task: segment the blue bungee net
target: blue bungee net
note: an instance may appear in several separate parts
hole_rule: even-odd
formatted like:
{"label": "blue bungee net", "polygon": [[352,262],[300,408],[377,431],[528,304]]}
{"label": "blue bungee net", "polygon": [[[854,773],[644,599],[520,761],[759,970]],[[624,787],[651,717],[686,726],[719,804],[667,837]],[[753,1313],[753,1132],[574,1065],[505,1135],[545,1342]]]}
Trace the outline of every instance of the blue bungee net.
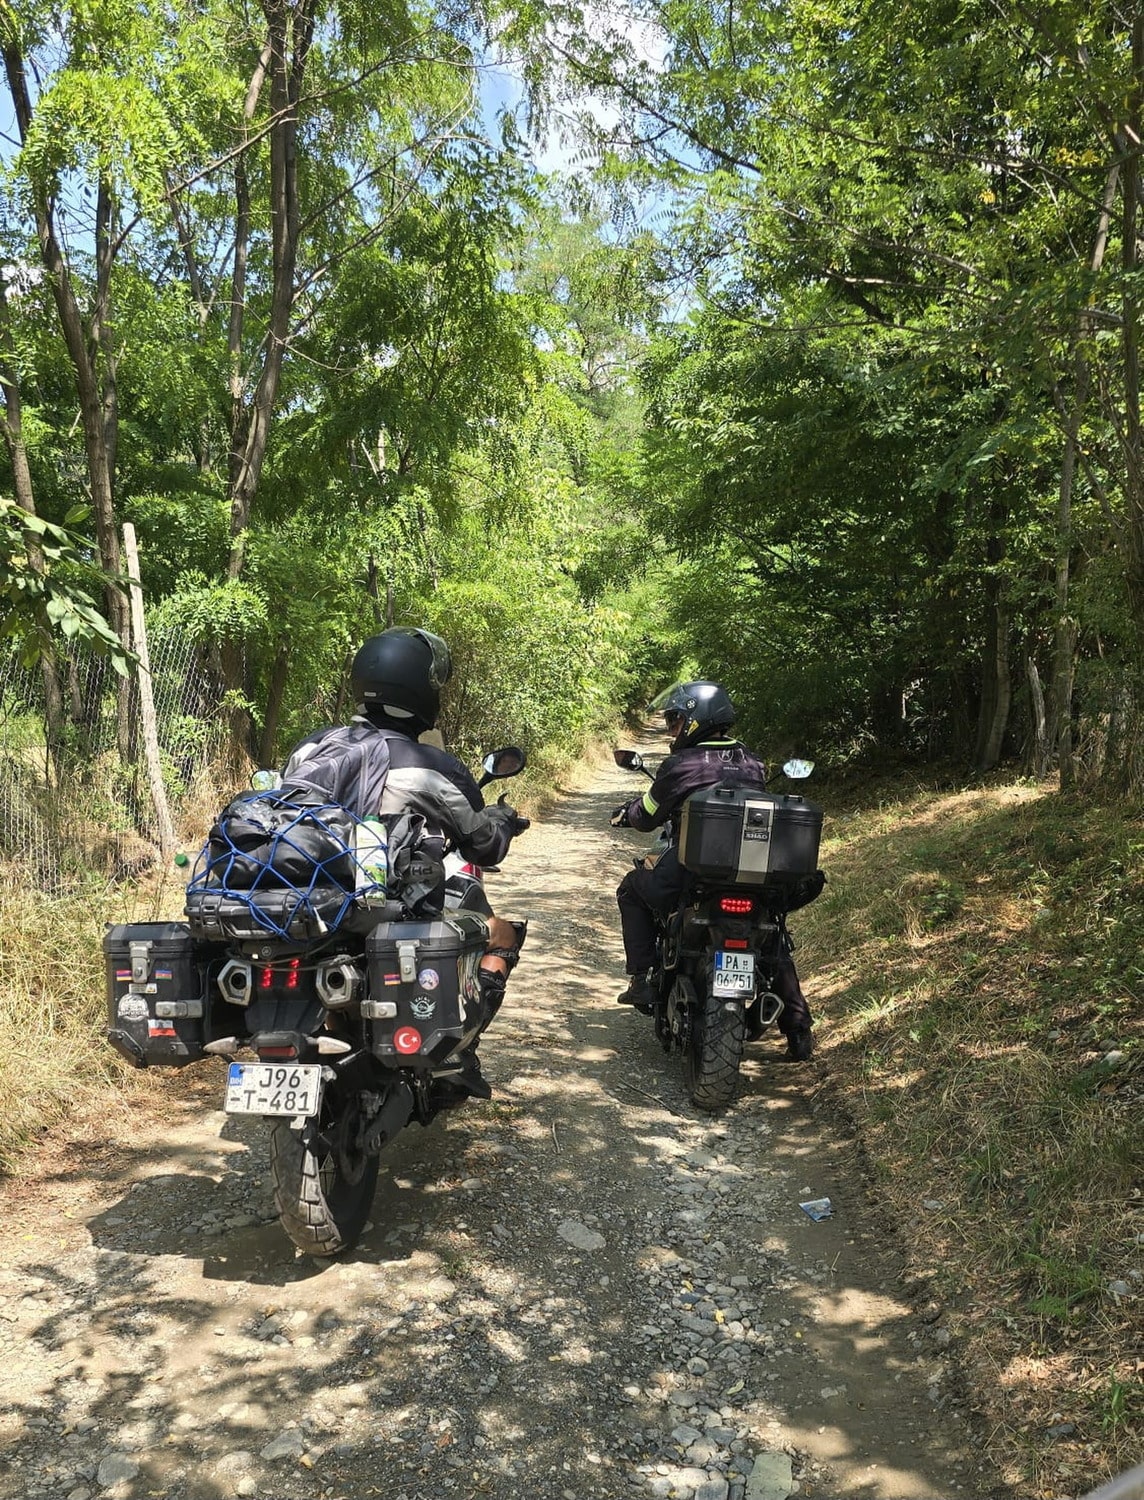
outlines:
{"label": "blue bungee net", "polygon": [[187,886],[187,914],[211,915],[236,937],[248,926],[251,936],[264,933],[290,942],[336,929],[358,900],[384,894],[384,883],[363,876],[355,854],[354,841],[360,820],[341,804],[296,802],[278,793],[254,793],[235,799],[218,817]]}

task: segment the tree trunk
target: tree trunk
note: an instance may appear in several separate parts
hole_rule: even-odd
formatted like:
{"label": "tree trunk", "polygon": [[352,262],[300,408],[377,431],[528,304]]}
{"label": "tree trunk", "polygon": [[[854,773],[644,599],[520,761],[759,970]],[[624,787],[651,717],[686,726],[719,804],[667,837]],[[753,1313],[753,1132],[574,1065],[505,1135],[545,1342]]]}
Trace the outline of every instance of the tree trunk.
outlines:
{"label": "tree trunk", "polygon": [[[12,467],[15,496],[18,504],[30,515],[36,515],[33,484],[22,427],[22,402],[18,372],[13,350],[4,289],[0,286],[0,383],[3,389],[4,415],[3,425],[4,441]],[[58,775],[65,720],[63,692],[51,643],[45,642],[39,656],[39,664],[45,697],[45,733],[49,763]],[[26,548],[29,567],[36,576],[44,577],[46,569],[42,549],[29,537]]]}
{"label": "tree trunk", "polygon": [[276,745],[279,722],[287,684],[290,658],[290,646],[284,642],[280,646],[275,662],[268,690],[267,703],[259,749],[258,760],[260,768],[270,768],[277,763]]}
{"label": "tree trunk", "polygon": [[[1055,620],[1052,695],[1048,728],[1049,737],[1056,747],[1061,789],[1066,792],[1076,787],[1078,770],[1073,740],[1073,692],[1076,652],[1076,623],[1069,610],[1072,564],[1072,500],[1078,456],[1080,430],[1092,380],[1085,347],[1094,330],[1090,313],[1083,313],[1080,320],[1074,359],[1074,394],[1072,408],[1065,411],[1063,397],[1057,392],[1057,405],[1065,421],[1065,442],[1062,458],[1056,521]],[[1108,173],[1090,264],[1094,275],[1101,269],[1105,254],[1119,176],[1119,165],[1114,165]]]}
{"label": "tree trunk", "polygon": [[1033,745],[1031,764],[1033,775],[1039,779],[1046,775],[1051,759],[1050,738],[1048,733],[1045,700],[1040,677],[1034,658],[1030,652],[1026,660],[1026,672],[1029,682],[1033,724]]}
{"label": "tree trunk", "polygon": [[238,578],[243,566],[244,538],[265,457],[271,420],[289,339],[294,296],[299,234],[297,167],[298,104],[314,27],[313,0],[288,5],[282,0],[264,0],[268,31],[271,124],[269,129],[272,262],[272,290],[269,320],[264,342],[262,369],[250,406],[236,429],[232,458],[231,509],[231,548],[227,577]]}
{"label": "tree trunk", "polygon": [[[230,545],[226,577],[235,581],[243,571],[247,531],[267,449],[271,421],[291,331],[299,237],[297,162],[298,105],[314,27],[313,0],[262,0],[269,36],[247,94],[246,117],[251,119],[266,73],[270,82],[270,127],[271,299],[268,323],[262,345],[262,368],[248,407],[244,407],[245,380],[242,365],[242,336],[245,307],[245,262],[249,220],[246,171],[241,159],[236,170],[236,193],[239,221],[229,336],[231,361],[232,437],[229,467]],[[245,703],[248,696],[244,667],[246,653],[238,643],[228,643],[219,655],[224,681],[231,698],[230,723],[233,758],[252,747],[252,725]]]}
{"label": "tree trunk", "polygon": [[[350,688],[350,671],[354,652],[349,652],[345,658],[339,680],[333,708],[332,719],[333,723],[341,723],[345,714]],[[350,705],[355,711],[357,705]]]}
{"label": "tree trunk", "polygon": [[144,753],[161,854],[165,860],[173,856],[176,840],[163,778],[143,603],[134,529],[129,522],[123,527],[124,553],[131,585],[131,605],[133,645],[140,664],[137,677],[141,711],[141,725]]}
{"label": "tree trunk", "polygon": [[986,547],[985,593],[986,597],[985,642],[982,661],[982,689],[973,767],[980,772],[992,769],[999,761],[1010,710],[1012,694],[1009,662],[1010,620],[1005,581],[1001,568],[1005,555],[1005,527],[1010,513],[1004,491],[1005,475],[999,471],[994,481],[996,486],[989,510],[989,531]]}
{"label": "tree trunk", "polygon": [[1126,552],[1125,562],[1129,607],[1138,642],[1144,642],[1144,429],[1141,417],[1140,384],[1140,312],[1135,280],[1141,260],[1138,236],[1139,196],[1141,189],[1140,143],[1142,136],[1142,83],[1144,79],[1144,14],[1135,13],[1131,33],[1132,85],[1127,102],[1126,119],[1121,144],[1123,150],[1122,231],[1122,263],[1126,278],[1122,304],[1122,339],[1123,355]]}
{"label": "tree trunk", "polygon": [[1009,662],[1010,617],[1006,606],[1000,597],[994,597],[987,627],[987,643],[983,658],[982,694],[974,766],[978,772],[988,771],[998,764],[1008,721],[1012,695]]}
{"label": "tree trunk", "polygon": [[[120,554],[113,493],[112,474],[104,423],[105,417],[96,364],[96,355],[89,342],[66,262],[55,229],[55,200],[43,185],[35,185],[32,197],[40,253],[56,307],[76,384],[84,436],[89,485],[101,565],[106,578],[105,595],[109,623],[126,648],[130,642],[130,623],[127,597],[119,584]],[[15,28],[5,27],[1,46],[21,144],[26,142],[33,115],[33,104]]]}

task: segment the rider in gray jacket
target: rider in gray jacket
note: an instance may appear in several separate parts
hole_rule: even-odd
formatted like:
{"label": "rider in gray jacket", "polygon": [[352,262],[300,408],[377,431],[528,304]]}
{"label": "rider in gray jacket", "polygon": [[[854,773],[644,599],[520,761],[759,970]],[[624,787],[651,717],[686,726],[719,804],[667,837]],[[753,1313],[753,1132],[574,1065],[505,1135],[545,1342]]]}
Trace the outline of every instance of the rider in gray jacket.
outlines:
{"label": "rider in gray jacket", "polygon": [[[349,808],[358,818],[419,814],[425,819],[425,841],[439,856],[449,844],[475,864],[494,865],[504,857],[514,836],[529,826],[529,820],[503,801],[486,806],[474,778],[462,762],[438,747],[417,739],[435,726],[440,708],[440,692],[452,672],[448,648],[441,638],[423,629],[390,628],[364,641],[351,666],[351,686],[358,712],[350,724],[317,731],[295,746],[282,773],[285,785],[312,791]],[[485,914],[491,937],[480,970],[486,1027],[502,1002],[507,977],[516,964],[527,924],[509,922],[494,915],[490,906]],[[457,1086],[475,1097],[489,1098],[492,1090],[481,1074],[474,1043],[466,1055]]]}

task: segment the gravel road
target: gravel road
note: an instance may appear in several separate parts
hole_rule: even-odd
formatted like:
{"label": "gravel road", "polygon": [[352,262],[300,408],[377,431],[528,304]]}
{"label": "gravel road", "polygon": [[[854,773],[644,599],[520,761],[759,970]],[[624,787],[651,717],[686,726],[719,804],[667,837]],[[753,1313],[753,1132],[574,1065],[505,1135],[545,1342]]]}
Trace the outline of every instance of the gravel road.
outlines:
{"label": "gravel road", "polygon": [[[502,914],[531,916],[530,938],[501,1015],[481,1048],[495,1097],[406,1131],[384,1158],[371,1226],[350,1258],[328,1265],[297,1257],[273,1219],[262,1125],[221,1115],[223,1067],[215,1061],[159,1081],[143,1100],[3,1190],[4,1256],[0,1271],[0,1500],[39,1496],[62,1500],[215,1500],[220,1497],[547,1500],[780,1500],[789,1494],[878,1499],[1001,1495],[959,1384],[955,1350],[939,1306],[911,1303],[866,1186],[856,1145],[813,1101],[825,1061],[791,1066],[774,1039],[751,1045],[740,1099],[723,1116],[703,1117],[687,1103],[678,1060],[661,1053],[648,1020],[614,1004],[623,969],[613,888],[646,837],[609,828],[608,809],[633,790],[633,778],[606,764],[523,837],[489,891]],[[834,1217],[814,1223],[798,1204],[828,1195]]]}

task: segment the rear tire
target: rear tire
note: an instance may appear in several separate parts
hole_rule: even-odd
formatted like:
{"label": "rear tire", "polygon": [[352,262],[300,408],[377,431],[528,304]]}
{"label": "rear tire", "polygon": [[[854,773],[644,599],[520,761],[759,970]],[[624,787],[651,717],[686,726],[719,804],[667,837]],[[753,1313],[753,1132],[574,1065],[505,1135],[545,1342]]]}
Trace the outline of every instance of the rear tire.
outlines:
{"label": "rear tire", "polygon": [[301,1130],[294,1130],[287,1119],[275,1120],[271,1133],[271,1160],[275,1202],[283,1229],[299,1251],[321,1258],[331,1258],[352,1247],[362,1232],[370,1213],[379,1170],[379,1156],[362,1153],[356,1146],[361,1124],[358,1096],[351,1095],[339,1101],[324,1100],[319,1118],[308,1120]]}
{"label": "rear tire", "polygon": [[684,1049],[684,1081],[691,1101],[698,1108],[708,1111],[722,1110],[733,1101],[739,1084],[739,1073],[745,1037],[745,1020],[742,1007],[723,998],[708,994],[694,1006],[690,1035]]}

